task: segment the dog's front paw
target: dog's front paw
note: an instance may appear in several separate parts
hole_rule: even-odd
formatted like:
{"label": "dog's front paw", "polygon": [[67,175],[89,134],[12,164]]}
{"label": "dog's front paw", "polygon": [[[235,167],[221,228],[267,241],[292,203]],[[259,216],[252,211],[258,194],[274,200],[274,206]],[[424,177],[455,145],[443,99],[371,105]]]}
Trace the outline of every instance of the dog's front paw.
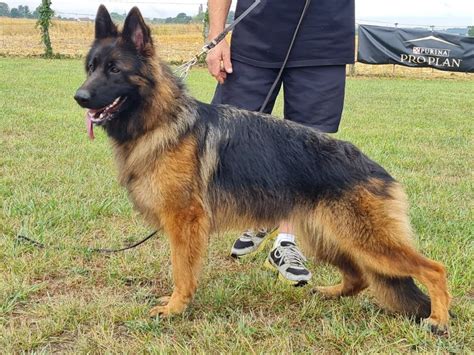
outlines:
{"label": "dog's front paw", "polygon": [[179,314],[183,312],[187,306],[187,302],[183,302],[176,297],[170,296],[163,296],[158,299],[158,303],[159,305],[152,308],[149,313],[149,317],[154,317],[158,316],[163,317],[168,317],[174,314]]}
{"label": "dog's front paw", "polygon": [[158,299],[158,305],[164,306],[168,304],[171,298],[171,296],[163,296],[159,298]]}
{"label": "dog's front paw", "polygon": [[152,318],[157,316],[164,317],[168,317],[173,313],[171,313],[169,308],[168,305],[163,305],[165,306],[156,306],[151,309],[149,313],[149,316]]}
{"label": "dog's front paw", "polygon": [[171,296],[163,296],[159,298],[158,299],[158,306],[153,307],[149,312],[149,316],[153,318],[154,317],[158,316],[165,317],[169,316],[171,314],[168,308],[167,307],[171,298]]}

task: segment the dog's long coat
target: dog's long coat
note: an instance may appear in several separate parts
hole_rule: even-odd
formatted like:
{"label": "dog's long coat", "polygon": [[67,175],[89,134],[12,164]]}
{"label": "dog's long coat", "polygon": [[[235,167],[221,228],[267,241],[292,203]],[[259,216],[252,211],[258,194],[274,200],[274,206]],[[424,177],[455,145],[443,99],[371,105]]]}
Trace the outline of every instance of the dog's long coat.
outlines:
{"label": "dog's long coat", "polygon": [[[149,30],[137,8],[132,9],[125,22],[123,32],[119,33],[105,8],[100,6],[96,20],[96,38],[86,60],[87,79],[76,95],[76,100],[88,110],[89,123],[102,124],[113,143],[121,184],[126,187],[135,206],[152,225],[163,229],[170,238],[174,286],[172,296],[161,299],[163,304],[152,309],[151,314],[168,315],[184,311],[195,292],[199,273],[209,234],[217,230],[277,225],[282,219],[291,220],[298,230],[298,238],[309,255],[332,264],[340,269],[343,279],[340,285],[316,288],[323,294],[332,297],[354,295],[368,287],[372,288],[377,298],[389,309],[418,317],[429,317],[426,322],[443,332],[448,326],[449,297],[444,266],[422,256],[412,245],[406,198],[401,186],[380,166],[368,158],[350,143],[339,141],[302,126],[263,115],[223,106],[206,105],[189,97],[182,85],[156,56]],[[431,300],[417,288],[413,277],[426,286]]]}

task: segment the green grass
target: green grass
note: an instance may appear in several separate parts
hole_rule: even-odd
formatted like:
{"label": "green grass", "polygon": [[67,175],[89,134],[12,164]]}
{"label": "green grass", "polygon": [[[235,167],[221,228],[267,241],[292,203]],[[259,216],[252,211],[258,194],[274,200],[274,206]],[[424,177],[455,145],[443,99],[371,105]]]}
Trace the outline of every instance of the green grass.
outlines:
{"label": "green grass", "polygon": [[[450,338],[438,338],[401,316],[387,314],[379,309],[368,293],[331,302],[310,294],[311,287],[294,288],[277,283],[274,275],[262,267],[266,253],[239,264],[227,256],[235,234],[213,236],[197,296],[184,315],[167,320],[149,320],[146,314],[159,295],[169,294],[172,286],[167,238],[157,238],[134,250],[110,256],[91,254],[84,248],[121,246],[144,236],[149,229],[132,209],[125,192],[117,185],[113,159],[106,137],[98,130],[96,141],[89,141],[85,132],[82,111],[71,98],[84,77],[81,62],[74,60],[54,61],[19,59],[0,59],[0,179],[0,235],[0,349],[4,352],[142,352],[146,351],[229,352],[396,352],[465,353],[473,350],[474,289],[473,217],[472,213],[473,193],[472,167],[473,161],[472,126],[474,88],[473,80],[423,80],[392,78],[356,78],[348,80],[345,110],[341,130],[336,136],[353,142],[392,173],[405,186],[411,202],[411,216],[418,244],[425,254],[446,264],[456,317],[452,321]],[[204,69],[194,69],[188,81],[190,91],[199,99],[209,101],[215,85]],[[311,264],[315,284],[331,284],[339,281],[339,274],[331,267]],[[13,242],[19,232],[55,247],[42,250]],[[282,111],[280,101],[276,113]]]}

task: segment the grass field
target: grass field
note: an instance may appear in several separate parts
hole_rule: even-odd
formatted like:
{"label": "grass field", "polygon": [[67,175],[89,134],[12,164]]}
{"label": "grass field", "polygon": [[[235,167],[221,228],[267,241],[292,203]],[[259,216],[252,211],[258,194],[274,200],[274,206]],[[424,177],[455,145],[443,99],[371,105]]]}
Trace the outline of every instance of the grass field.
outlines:
{"label": "grass field", "polygon": [[[344,353],[353,352],[382,353],[393,352],[468,353],[473,351],[474,288],[474,230],[472,209],[473,197],[473,139],[474,86],[472,80],[425,80],[385,78],[349,78],[342,127],[337,137],[351,141],[384,166],[405,186],[411,203],[411,217],[419,246],[427,256],[443,262],[447,267],[455,317],[452,321],[450,337],[437,338],[410,320],[381,311],[367,292],[356,297],[330,301],[311,294],[311,287],[295,288],[279,284],[274,275],[262,267],[265,253],[242,263],[234,262],[227,254],[237,232],[213,237],[196,298],[186,313],[168,320],[148,319],[146,314],[159,295],[170,294],[171,282],[168,241],[161,237],[131,251],[109,256],[91,254],[85,247],[115,247],[139,240],[150,230],[132,209],[125,192],[117,184],[111,151],[105,135],[98,130],[96,141],[89,141],[85,132],[83,112],[71,98],[83,79],[82,63],[77,60],[4,59],[0,61],[0,130],[1,134],[0,165],[0,346],[1,352],[85,352],[100,353],[177,352],[221,353],[303,352]],[[209,101],[215,85],[204,69],[193,70],[187,84],[198,99]],[[314,283],[327,285],[339,282],[339,275],[332,267],[310,264]],[[55,247],[41,250],[14,241],[18,232]],[[276,113],[283,111],[279,102]]]}

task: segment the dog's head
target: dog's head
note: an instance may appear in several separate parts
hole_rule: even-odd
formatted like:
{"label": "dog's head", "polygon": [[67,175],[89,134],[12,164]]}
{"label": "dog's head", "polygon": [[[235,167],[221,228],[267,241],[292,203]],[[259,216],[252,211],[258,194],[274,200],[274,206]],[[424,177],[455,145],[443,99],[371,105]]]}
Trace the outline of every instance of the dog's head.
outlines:
{"label": "dog's head", "polygon": [[95,40],[86,58],[85,67],[86,65],[87,78],[83,84],[77,91],[74,97],[81,107],[88,109],[86,116],[92,130],[92,124],[108,126],[114,121],[127,119],[132,116],[134,112],[140,108],[143,102],[154,88],[155,84],[151,64],[154,58],[154,49],[150,29],[145,23],[140,11],[134,6],[126,18],[122,32],[119,32],[105,7],[101,5],[98,10],[95,22]]}

